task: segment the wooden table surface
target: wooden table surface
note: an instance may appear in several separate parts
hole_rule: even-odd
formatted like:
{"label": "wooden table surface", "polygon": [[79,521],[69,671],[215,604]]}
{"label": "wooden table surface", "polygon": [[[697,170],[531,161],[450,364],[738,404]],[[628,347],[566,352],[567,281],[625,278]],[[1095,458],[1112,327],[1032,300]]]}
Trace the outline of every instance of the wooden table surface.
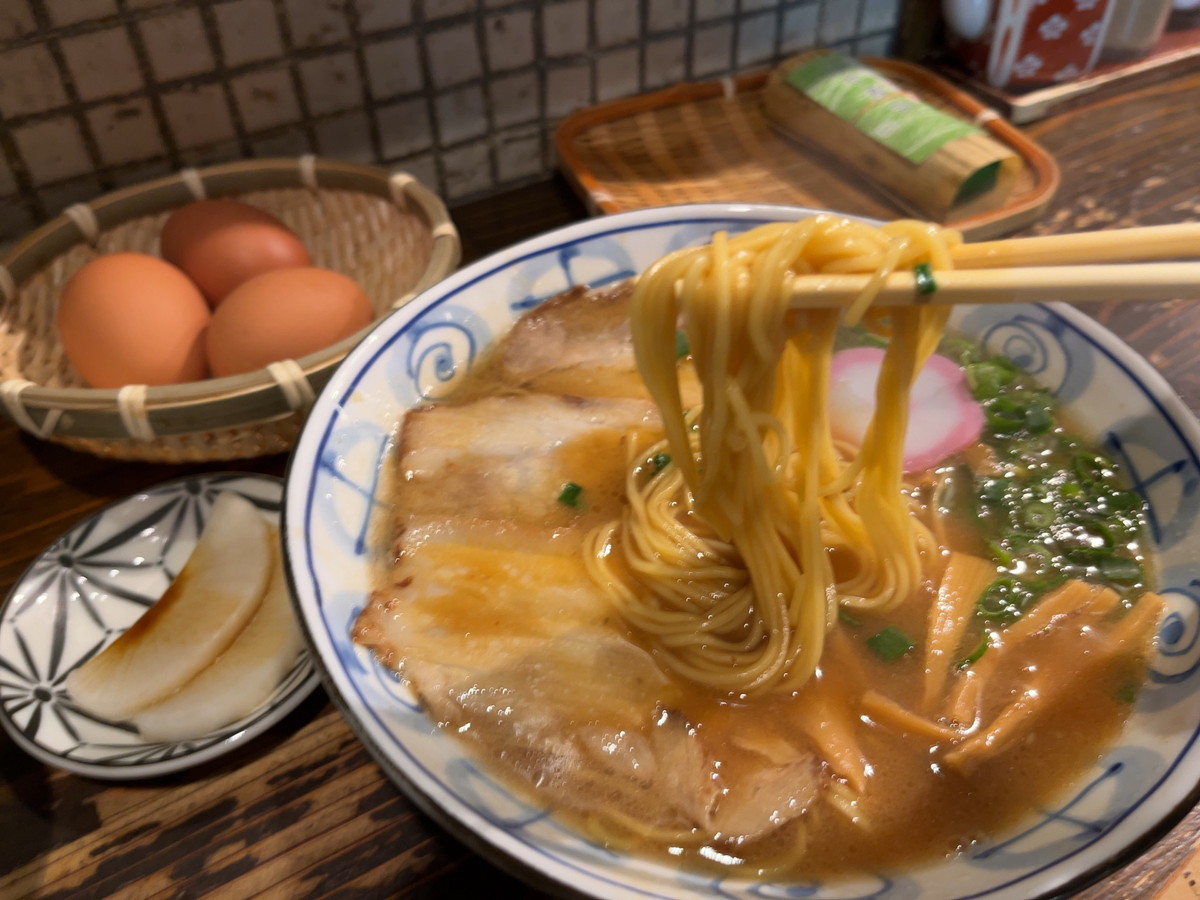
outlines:
{"label": "wooden table surface", "polygon": [[[104,783],[43,766],[0,735],[0,897],[241,897],[261,894],[296,897],[466,896],[523,897],[540,896],[467,849],[420,812],[387,780],[320,689],[270,732],[227,756],[176,775],[135,783]],[[1050,211],[1030,234],[1200,219],[1200,74],[1193,74],[1035,124],[1027,131],[1059,159],[1063,185]],[[174,466],[110,462],[37,441],[0,418],[0,596],[6,596],[32,558],[73,524],[114,499],[182,474],[227,469],[283,474],[284,457],[202,466]],[[1094,306],[1088,311],[1135,347],[1163,373],[1193,411],[1200,411],[1200,304]],[[468,261],[525,237],[585,216],[584,209],[561,180],[555,179],[452,210],[463,237]],[[1079,895],[1090,899],[1152,896],[1167,883],[1200,836],[1200,811],[1195,809],[1141,856]]]}

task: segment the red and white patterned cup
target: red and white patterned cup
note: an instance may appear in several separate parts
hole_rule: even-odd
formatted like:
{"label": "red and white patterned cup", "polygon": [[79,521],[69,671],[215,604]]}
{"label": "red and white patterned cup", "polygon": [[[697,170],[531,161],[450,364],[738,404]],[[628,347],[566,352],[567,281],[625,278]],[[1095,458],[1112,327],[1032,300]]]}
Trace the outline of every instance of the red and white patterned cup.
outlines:
{"label": "red and white patterned cup", "polygon": [[1099,59],[1113,6],[1112,0],[943,0],[943,11],[951,33],[953,50],[974,72],[981,74],[992,86],[1018,89],[1069,81],[1089,72]]}

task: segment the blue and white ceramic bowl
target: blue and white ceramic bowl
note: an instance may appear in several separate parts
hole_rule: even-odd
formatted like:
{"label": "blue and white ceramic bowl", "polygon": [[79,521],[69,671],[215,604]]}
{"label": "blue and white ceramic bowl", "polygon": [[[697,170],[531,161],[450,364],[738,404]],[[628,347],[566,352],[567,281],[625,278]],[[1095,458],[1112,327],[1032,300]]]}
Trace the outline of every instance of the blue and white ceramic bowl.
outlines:
{"label": "blue and white ceramic bowl", "polygon": [[443,396],[525,310],[574,284],[600,285],[631,276],[671,249],[706,241],[716,229],[738,230],[811,212],[793,208],[723,204],[651,209],[586,221],[534,238],[463,269],[385,320],[344,361],[316,403],[292,460],[285,491],[284,535],[295,598],[330,691],[353,726],[389,775],[444,826],[490,857],[539,884],[602,897],[681,897],[707,894],[735,898],[1028,898],[1066,893],[1118,866],[1145,848],[1192,805],[1200,780],[1200,461],[1200,426],[1153,368],[1093,321],[1067,307],[1027,305],[959,310],[957,328],[1021,363],[1059,397],[1076,423],[1123,461],[1149,508],[1168,610],[1149,684],[1121,741],[1054,808],[1037,810],[1020,831],[954,859],[888,877],[870,875],[838,885],[752,883],[690,874],[613,854],[561,826],[543,811],[515,797],[466,755],[452,736],[439,732],[400,682],[350,641],[350,629],[371,588],[373,529],[388,508],[378,489],[398,421],[412,404]]}

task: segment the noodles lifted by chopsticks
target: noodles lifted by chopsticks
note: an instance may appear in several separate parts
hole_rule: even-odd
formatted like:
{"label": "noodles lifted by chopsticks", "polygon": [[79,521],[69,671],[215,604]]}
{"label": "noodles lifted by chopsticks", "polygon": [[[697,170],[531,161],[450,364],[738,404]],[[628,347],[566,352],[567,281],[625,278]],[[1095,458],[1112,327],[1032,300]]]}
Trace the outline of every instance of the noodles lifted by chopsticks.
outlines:
{"label": "noodles lifted by chopsticks", "polygon": [[[819,216],[792,223],[765,225],[734,237],[718,232],[710,245],[673,252],[648,269],[636,283],[631,312],[634,347],[642,377],[661,410],[666,438],[660,445],[631,448],[627,512],[592,536],[587,555],[593,577],[613,595],[627,623],[653,645],[662,661],[682,676],[724,691],[747,692],[803,683],[814,672],[839,605],[882,610],[902,602],[926,585],[935,541],[911,513],[903,479],[903,449],[911,384],[942,336],[949,308],[917,305],[886,310],[890,338],[876,390],[876,411],[856,456],[845,461],[835,446],[825,410],[836,326],[879,314],[869,309],[875,292],[891,272],[927,262],[934,270],[949,268],[959,234],[908,220],[877,227],[835,217]],[[795,310],[791,278],[809,273],[872,273],[861,296],[846,310]],[[678,383],[677,332],[681,318],[704,397],[701,409],[684,410]]]}

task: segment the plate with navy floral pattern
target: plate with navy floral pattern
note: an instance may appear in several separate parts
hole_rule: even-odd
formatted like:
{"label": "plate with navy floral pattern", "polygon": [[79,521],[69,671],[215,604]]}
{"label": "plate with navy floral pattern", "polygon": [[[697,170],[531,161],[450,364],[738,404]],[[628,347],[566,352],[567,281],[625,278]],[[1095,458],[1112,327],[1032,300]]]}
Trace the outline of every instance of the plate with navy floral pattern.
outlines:
{"label": "plate with navy floral pattern", "polygon": [[176,742],[146,742],[131,724],[98,719],[77,707],[63,685],[68,674],[130,627],[164,592],[191,554],[218,494],[231,490],[244,496],[277,522],[283,488],[280,479],[256,474],[224,473],[177,479],[120,500],[74,526],[44,551],[27,569],[0,609],[0,723],[16,744],[43,762],[84,775],[106,779],[140,779],[167,774],[215,758],[253,739],[296,707],[320,682],[306,648],[270,696],[247,716],[198,739]]}

